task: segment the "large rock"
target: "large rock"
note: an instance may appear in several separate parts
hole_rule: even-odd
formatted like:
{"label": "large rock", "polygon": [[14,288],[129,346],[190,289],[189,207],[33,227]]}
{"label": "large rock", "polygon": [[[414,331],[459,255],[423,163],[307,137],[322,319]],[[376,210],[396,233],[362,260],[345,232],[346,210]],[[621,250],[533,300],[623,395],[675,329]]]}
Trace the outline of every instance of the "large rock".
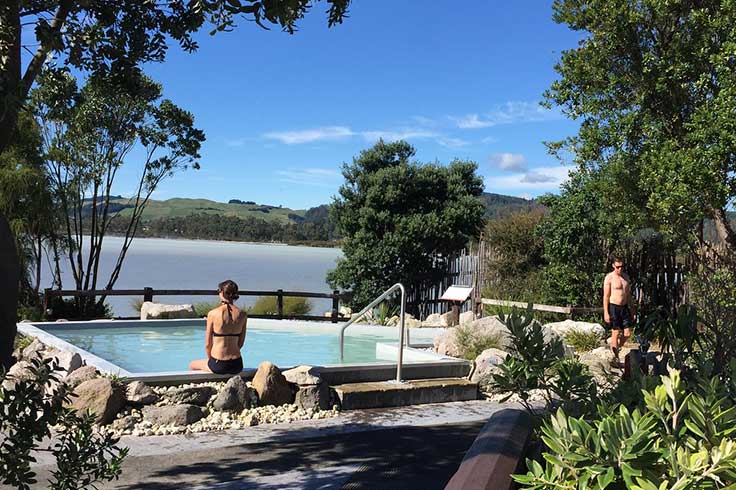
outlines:
{"label": "large rock", "polygon": [[133,381],[126,386],[126,399],[130,404],[140,406],[153,404],[159,401],[159,396],[155,393],[151,387],[140,381]]}
{"label": "large rock", "polygon": [[476,382],[483,380],[487,380],[490,375],[498,371],[497,366],[503,363],[508,355],[508,353],[502,350],[494,348],[490,348],[483,351],[475,360],[475,369],[471,377],[471,381]]}
{"label": "large rock", "polygon": [[247,386],[246,382],[239,376],[233,376],[218,392],[212,406],[217,410],[239,412],[245,409],[253,407],[257,404],[257,395],[254,389]]}
{"label": "large rock", "polygon": [[473,322],[476,319],[475,314],[473,311],[467,311],[459,314],[459,324],[462,325]]}
{"label": "large rock", "polygon": [[251,383],[258,394],[259,398],[259,405],[275,405],[277,406],[291,403],[293,399],[293,395],[291,387],[289,383],[277,367],[270,362],[264,361],[259,365],[256,373]]}
{"label": "large rock", "polygon": [[447,323],[443,323],[442,315],[438,313],[435,313],[428,315],[422,323],[423,326],[436,327],[446,327]]}
{"label": "large rock", "polygon": [[591,351],[578,354],[578,360],[583,364],[587,365],[593,375],[599,378],[605,378],[612,374],[612,363],[615,359],[609,347],[600,347]]}
{"label": "large rock", "polygon": [[[504,324],[499,321],[496,316],[482,318],[460,327],[466,329],[470,329],[478,337],[494,337],[498,338],[500,347],[504,347],[508,345],[509,337],[509,331]],[[461,354],[457,339],[457,327],[453,328],[449,328],[434,339],[434,351],[442,355],[456,357]]]}
{"label": "large rock", "polygon": [[330,408],[330,394],[328,385],[322,382],[321,384],[315,385],[300,386],[295,397],[295,405],[299,408],[306,410],[310,409],[317,410],[325,410]]}
{"label": "large rock", "polygon": [[197,315],[193,306],[194,305],[188,304],[174,305],[149,302],[144,302],[141,307],[140,314],[140,320],[157,319],[197,318]]}
{"label": "large rock", "polygon": [[302,365],[283,372],[282,373],[286,380],[290,383],[302,386],[305,385],[315,385],[320,384],[322,380],[317,373],[314,367]]}
{"label": "large rock", "polygon": [[45,348],[44,344],[40,342],[37,338],[33,338],[35,339],[22,351],[22,360],[29,360],[36,357],[42,357],[42,354]]}
{"label": "large rock", "polygon": [[156,407],[154,406],[148,406],[143,408],[143,420],[159,425],[165,425],[184,426],[189,425],[205,417],[206,413],[201,407],[189,404],[182,404],[180,405],[172,405]]}
{"label": "large rock", "polygon": [[572,331],[576,331],[584,333],[592,333],[603,339],[605,335],[605,330],[601,325],[596,323],[582,322],[570,320],[566,320],[564,321],[545,324],[544,328],[550,330],[559,336],[563,338]]}
{"label": "large rock", "polygon": [[191,387],[181,388],[173,392],[166,395],[171,402],[178,404],[191,404],[201,406],[205,406],[213,395],[214,396],[218,391],[212,386],[193,386]]}
{"label": "large rock", "polygon": [[79,353],[65,351],[58,351],[48,355],[49,358],[56,361],[61,369],[63,369],[66,374],[70,374],[82,366],[82,359]]}
{"label": "large rock", "polygon": [[74,390],[75,397],[73,397],[70,406],[78,411],[83,412],[87,411],[95,417],[95,421],[99,424],[107,424],[113,421],[118,413],[124,406],[125,395],[122,387],[113,383],[109,378],[97,378],[80,383]]}
{"label": "large rock", "polygon": [[8,371],[2,384],[4,388],[9,390],[15,387],[16,382],[21,381],[27,381],[31,380],[35,377],[31,371],[32,364],[28,361],[23,360],[15,363]]}
{"label": "large rock", "polygon": [[83,382],[96,378],[98,375],[97,369],[91,365],[86,365],[79,368],[70,373],[64,380],[67,385],[72,388],[76,387]]}

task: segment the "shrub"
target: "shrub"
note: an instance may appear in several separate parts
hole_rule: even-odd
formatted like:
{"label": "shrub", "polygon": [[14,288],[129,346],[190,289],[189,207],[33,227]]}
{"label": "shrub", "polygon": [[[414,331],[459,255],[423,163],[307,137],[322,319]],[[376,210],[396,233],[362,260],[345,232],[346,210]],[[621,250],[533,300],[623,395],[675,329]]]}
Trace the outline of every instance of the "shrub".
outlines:
{"label": "shrub", "polygon": [[501,339],[500,335],[481,335],[475,328],[470,325],[461,325],[455,328],[455,339],[460,352],[460,357],[473,361],[485,350],[491,348],[499,348],[501,345]]}
{"label": "shrub", "polygon": [[[563,359],[563,341],[553,336],[546,340],[541,324],[533,319],[530,304],[525,312],[516,311],[499,319],[508,329],[510,333],[509,354],[496,372],[491,374],[490,387],[498,393],[505,394],[504,401],[514,395],[518,396],[522,404],[532,415],[539,416],[554,405],[562,406],[575,413],[585,413],[591,410],[597,393],[596,385],[587,367],[574,359]],[[539,390],[545,402],[544,406],[538,406],[530,400],[532,390]]]}
{"label": "shrub", "polygon": [[14,344],[13,348],[14,350],[18,349],[23,350],[33,342],[33,337],[27,336],[17,333],[14,340]]}
{"label": "shrub", "polygon": [[[96,483],[115,480],[120,474],[122,462],[129,449],[116,447],[117,440],[108,433],[101,433],[94,429],[93,418],[88,414],[79,415],[75,411],[65,408],[72,395],[57,373],[61,370],[55,361],[32,359],[30,369],[31,379],[10,379],[6,375],[0,389],[0,432],[3,436],[0,454],[0,483],[27,490],[36,481],[30,463],[34,461],[33,451],[47,451],[55,457],[57,466],[49,483],[51,490],[96,488]],[[50,428],[55,425],[60,429],[52,440]]]}
{"label": "shrub", "polygon": [[579,330],[570,330],[564,337],[566,343],[570,346],[574,348],[576,352],[585,352],[593,350],[601,345],[601,339],[595,332],[586,332]]}
{"label": "shrub", "polygon": [[526,488],[540,489],[617,488],[631,488],[636,490],[724,488],[736,483],[736,442],[730,437],[736,426],[736,407],[733,399],[718,378],[689,387],[685,385],[678,370],[671,370],[668,377],[662,377],[662,384],[643,393],[646,411],[630,410],[625,406],[602,407],[592,421],[568,416],[562,408],[542,428],[542,438],[548,448],[544,454],[545,466],[536,461],[527,460],[528,473],[524,475],[514,475],[514,479]]}
{"label": "shrub", "polygon": [[382,302],[376,307],[371,311],[371,315],[369,323],[380,325],[388,325],[390,320],[393,316],[397,316],[400,312],[400,308],[397,306],[393,306],[387,302]]}
{"label": "shrub", "polygon": [[140,313],[144,301],[139,298],[135,298],[137,299],[132,299],[129,303],[130,307],[132,308],[139,313]]}
{"label": "shrub", "polygon": [[[308,315],[313,307],[307,298],[297,297],[284,297],[283,302],[283,313],[285,316],[292,315]],[[257,314],[259,315],[270,314],[274,315],[278,313],[277,297],[273,296],[263,296],[258,299],[254,305],[247,310],[249,314]]]}

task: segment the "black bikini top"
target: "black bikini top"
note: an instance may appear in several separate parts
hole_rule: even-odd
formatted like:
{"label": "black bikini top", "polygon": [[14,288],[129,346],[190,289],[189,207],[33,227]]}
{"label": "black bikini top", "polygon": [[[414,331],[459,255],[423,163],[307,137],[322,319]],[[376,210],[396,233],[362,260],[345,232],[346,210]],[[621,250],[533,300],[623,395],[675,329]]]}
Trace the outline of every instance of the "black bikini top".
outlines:
{"label": "black bikini top", "polygon": [[[240,333],[218,333],[213,330],[212,333],[213,337],[238,337],[240,336],[242,332]],[[223,301],[220,303],[227,305],[228,313],[228,315],[230,319],[231,322],[232,320],[231,307],[232,303]]]}

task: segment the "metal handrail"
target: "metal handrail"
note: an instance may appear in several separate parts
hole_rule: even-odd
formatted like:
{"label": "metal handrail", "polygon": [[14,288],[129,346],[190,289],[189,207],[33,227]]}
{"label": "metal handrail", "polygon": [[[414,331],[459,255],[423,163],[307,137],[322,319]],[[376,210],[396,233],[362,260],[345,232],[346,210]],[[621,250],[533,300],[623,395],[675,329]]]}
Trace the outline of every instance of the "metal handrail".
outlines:
{"label": "metal handrail", "polygon": [[[357,314],[353,316],[341,327],[339,336],[340,340],[340,359],[344,361],[344,331],[351,325],[363,317],[367,312],[371,310],[398,289],[401,291],[401,302],[399,322],[400,331],[399,336],[399,344],[397,366],[396,382],[402,383],[401,375],[403,360],[403,352],[405,333],[406,290],[401,283],[396,283],[379,296]],[[408,343],[408,335],[407,337],[407,345]]]}

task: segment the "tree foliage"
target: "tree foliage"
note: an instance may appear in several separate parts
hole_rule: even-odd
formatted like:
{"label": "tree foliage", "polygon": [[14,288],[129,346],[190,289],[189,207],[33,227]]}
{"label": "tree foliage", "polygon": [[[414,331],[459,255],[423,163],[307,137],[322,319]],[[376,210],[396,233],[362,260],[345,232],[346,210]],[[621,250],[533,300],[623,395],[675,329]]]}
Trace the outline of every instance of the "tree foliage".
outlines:
{"label": "tree foliage", "polygon": [[553,150],[569,150],[581,169],[597,170],[610,186],[601,196],[605,209],[640,209],[650,226],[681,237],[690,233],[703,218],[713,218],[721,239],[736,250],[736,236],[724,213],[736,198],[736,71],[736,5],[732,0],[680,1],[645,0],[638,2],[599,0],[557,0],[554,4],[555,20],[583,33],[584,37],[576,48],[565,51],[556,67],[560,77],[546,93],[547,103],[560,105],[565,114],[581,121],[578,134],[552,146]]}
{"label": "tree foliage", "polygon": [[[198,46],[192,35],[206,25],[211,29],[210,34],[233,29],[239,18],[251,20],[264,28],[275,24],[291,34],[296,30],[297,23],[319,0],[195,0],[152,2],[101,0],[82,1],[72,0],[13,0],[0,4],[0,103],[4,109],[0,113],[0,153],[9,144],[18,113],[48,59],[55,59],[59,68],[68,67],[91,76],[116,79],[123,90],[129,81],[133,81],[142,64],[164,61],[170,42],[176,43],[187,52],[195,51]],[[347,12],[349,0],[326,0],[329,26],[341,23]],[[30,50],[34,55],[23,71],[21,56],[22,49]]]}
{"label": "tree foliage", "polygon": [[446,270],[446,261],[451,254],[463,248],[471,238],[476,237],[482,225],[483,205],[477,198],[482,190],[482,181],[476,174],[477,165],[473,162],[455,161],[446,166],[435,163],[422,165],[411,160],[416,150],[404,141],[386,143],[381,140],[371,148],[363,151],[351,163],[343,166],[344,182],[332,206],[332,217],[343,239],[342,248],[345,256],[328,275],[328,282],[334,287],[353,290],[353,306],[362,307],[395,282],[401,282],[412,292],[424,284],[435,284]]}
{"label": "tree foliage", "polygon": [[135,81],[136,91],[122,91],[113,79],[90,78],[80,90],[70,75],[52,71],[42,75],[38,88],[32,93],[33,109],[42,126],[44,159],[52,194],[62,213],[64,242],[69,251],[70,266],[77,290],[96,289],[103,241],[115,214],[110,202],[116,177],[122,166],[132,160],[131,150],[137,146],[143,149],[137,188],[129,203],[132,213],[126,218],[125,239],[110,277],[106,281],[104,289],[112,288],[118,277],[127,251],[136,233],[141,216],[151,195],[165,178],[189,167],[198,168],[199,149],[204,138],[203,132],[195,127],[193,116],[168,100],[161,100],[161,86],[141,74]]}

